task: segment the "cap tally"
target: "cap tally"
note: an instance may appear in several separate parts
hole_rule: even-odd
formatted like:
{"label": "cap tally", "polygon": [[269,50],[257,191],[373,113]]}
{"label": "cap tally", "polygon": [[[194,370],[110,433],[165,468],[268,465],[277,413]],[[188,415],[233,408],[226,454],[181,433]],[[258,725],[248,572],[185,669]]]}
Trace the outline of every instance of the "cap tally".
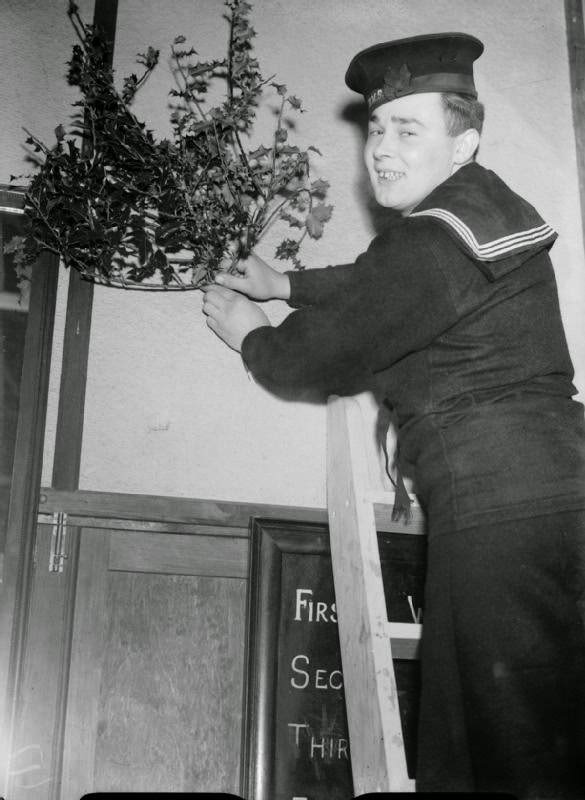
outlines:
{"label": "cap tally", "polygon": [[377,44],[359,52],[351,61],[345,76],[345,82],[349,88],[364,95],[370,111],[384,103],[406,95],[430,92],[454,92],[477,98],[473,75],[473,63],[483,52],[484,47],[481,41],[465,33],[439,33],[413,37]]}

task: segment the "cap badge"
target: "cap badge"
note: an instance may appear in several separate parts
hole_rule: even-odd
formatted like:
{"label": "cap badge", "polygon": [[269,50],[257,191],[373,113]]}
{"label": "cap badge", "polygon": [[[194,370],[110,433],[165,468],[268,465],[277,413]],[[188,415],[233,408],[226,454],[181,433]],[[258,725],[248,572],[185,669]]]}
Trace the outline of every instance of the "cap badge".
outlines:
{"label": "cap badge", "polygon": [[406,64],[403,64],[398,72],[390,66],[385,71],[384,76],[383,95],[389,101],[396,99],[400,95],[409,90],[411,85],[411,73]]}

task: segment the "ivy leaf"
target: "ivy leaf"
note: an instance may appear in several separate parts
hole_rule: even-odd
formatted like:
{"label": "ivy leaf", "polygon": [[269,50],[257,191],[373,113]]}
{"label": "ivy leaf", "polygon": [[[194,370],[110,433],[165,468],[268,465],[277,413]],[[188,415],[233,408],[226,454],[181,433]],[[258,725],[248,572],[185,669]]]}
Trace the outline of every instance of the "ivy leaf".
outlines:
{"label": "ivy leaf", "polygon": [[280,217],[284,220],[288,222],[291,227],[303,228],[305,226],[305,222],[296,217],[288,212],[282,210]]}
{"label": "ivy leaf", "polygon": [[285,84],[283,84],[271,83],[270,85],[276,89],[278,94],[283,97],[285,96],[287,92],[287,88]]}
{"label": "ivy leaf", "polygon": [[284,145],[279,150],[280,155],[288,155],[299,154],[300,150],[298,146]]}
{"label": "ivy leaf", "polygon": [[55,129],[55,135],[57,139],[58,142],[60,142],[64,139],[65,135],[65,129],[62,124],[59,124]]}
{"label": "ivy leaf", "polygon": [[269,155],[273,149],[261,146],[253,151],[249,153],[249,158],[258,160]]}
{"label": "ivy leaf", "polygon": [[327,205],[320,203],[314,207],[307,217],[305,224],[308,232],[311,238],[319,238],[322,236],[324,228],[324,223],[328,221],[331,217],[333,209],[333,205]]}
{"label": "ivy leaf", "polygon": [[213,63],[205,62],[199,62],[196,64],[188,67],[188,71],[191,77],[196,77],[212,71],[214,67]]}
{"label": "ivy leaf", "polygon": [[151,46],[149,46],[146,53],[139,53],[137,56],[137,62],[145,66],[146,70],[152,70],[158,63],[160,52]]}
{"label": "ivy leaf", "polygon": [[329,182],[321,179],[312,182],[310,186],[310,190],[311,195],[319,197],[324,198],[330,186]]}
{"label": "ivy leaf", "polygon": [[297,110],[301,111],[302,112],[303,111],[302,106],[302,100],[297,97],[293,95],[292,95],[287,98],[291,106]]}

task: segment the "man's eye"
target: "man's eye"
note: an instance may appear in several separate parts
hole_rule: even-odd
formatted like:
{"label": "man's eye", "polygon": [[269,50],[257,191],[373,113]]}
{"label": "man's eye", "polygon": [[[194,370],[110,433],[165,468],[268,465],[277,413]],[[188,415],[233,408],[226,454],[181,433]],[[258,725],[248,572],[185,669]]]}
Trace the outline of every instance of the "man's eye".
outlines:
{"label": "man's eye", "polygon": [[369,131],[369,135],[371,136],[376,135],[380,135],[382,134],[382,130],[378,128],[371,128]]}
{"label": "man's eye", "polygon": [[414,131],[410,130],[404,130],[400,131],[400,136],[405,137],[415,136],[416,135]]}

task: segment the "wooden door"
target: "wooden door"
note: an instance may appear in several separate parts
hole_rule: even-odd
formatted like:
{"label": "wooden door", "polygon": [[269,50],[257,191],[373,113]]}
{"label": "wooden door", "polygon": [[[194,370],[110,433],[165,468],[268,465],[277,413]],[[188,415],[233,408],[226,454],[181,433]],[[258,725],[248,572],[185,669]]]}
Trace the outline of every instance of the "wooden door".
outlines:
{"label": "wooden door", "polygon": [[11,759],[9,796],[14,800],[73,800],[93,791],[238,792],[241,742],[248,531],[184,525],[185,533],[87,527],[67,530],[69,552],[61,573],[49,571],[51,544],[55,537],[52,525],[39,525],[20,706]]}

